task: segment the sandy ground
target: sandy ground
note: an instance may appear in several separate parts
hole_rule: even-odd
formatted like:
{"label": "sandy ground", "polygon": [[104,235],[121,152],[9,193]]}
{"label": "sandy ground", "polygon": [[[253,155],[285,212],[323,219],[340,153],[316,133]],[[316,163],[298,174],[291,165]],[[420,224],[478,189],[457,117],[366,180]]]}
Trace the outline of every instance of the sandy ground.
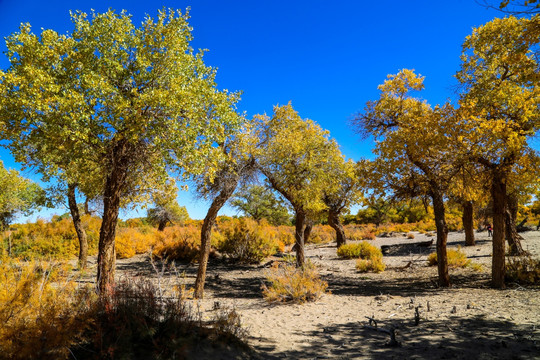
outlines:
{"label": "sandy ground", "polygon": [[[318,301],[301,305],[268,304],[262,297],[260,288],[268,269],[262,266],[235,266],[221,260],[209,263],[205,299],[199,301],[191,300],[193,306],[201,311],[204,319],[211,319],[219,309],[234,308],[240,314],[243,326],[249,333],[249,344],[254,348],[255,358],[270,359],[540,359],[540,289],[509,284],[507,290],[494,290],[489,287],[491,259],[491,241],[485,232],[476,234],[477,246],[464,247],[464,233],[450,233],[447,247],[454,248],[460,245],[472,261],[483,265],[483,270],[463,269],[450,269],[452,288],[442,289],[437,287],[437,268],[427,266],[427,256],[434,248],[405,247],[399,251],[383,257],[388,269],[381,274],[360,274],[355,269],[355,260],[341,260],[337,258],[335,243],[306,246],[306,255],[318,268],[323,279],[328,282],[330,293],[322,296]],[[161,276],[159,264],[154,268],[146,257],[141,256],[117,262],[118,277],[150,277],[166,286],[180,282],[190,286],[194,283],[197,267],[192,264],[176,264],[176,271],[165,271]],[[522,246],[536,258],[540,257],[540,231],[523,232]],[[435,237],[415,233],[415,240],[400,236],[392,238],[378,238],[371,243],[379,245],[424,241]],[[375,319],[379,329],[395,328],[398,347],[389,346],[389,334],[369,328],[367,316]],[[420,322],[415,324],[415,310],[418,306]]]}

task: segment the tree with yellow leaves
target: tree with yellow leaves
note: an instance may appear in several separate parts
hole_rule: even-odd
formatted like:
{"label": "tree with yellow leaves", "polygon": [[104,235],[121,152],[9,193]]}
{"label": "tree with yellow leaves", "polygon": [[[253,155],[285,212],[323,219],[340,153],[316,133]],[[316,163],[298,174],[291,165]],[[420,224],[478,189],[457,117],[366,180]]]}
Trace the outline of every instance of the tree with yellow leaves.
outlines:
{"label": "tree with yellow leaves", "polygon": [[328,138],[330,134],[313,121],[308,119],[302,119],[290,104],[282,106],[275,106],[273,116],[259,115],[254,119],[258,122],[257,129],[260,144],[254,151],[254,157],[260,170],[265,176],[273,188],[289,201],[295,212],[295,238],[296,262],[298,267],[303,267],[305,262],[304,248],[305,232],[310,218],[318,217],[327,207],[323,200],[324,193],[334,194],[338,187],[338,183],[335,179],[336,174],[332,171],[337,163],[344,162],[343,157],[336,142]]}
{"label": "tree with yellow leaves", "polygon": [[91,17],[82,12],[72,13],[72,19],[75,29],[71,34],[62,35],[52,30],[44,30],[38,35],[32,33],[29,23],[22,25],[19,32],[7,37],[7,52],[11,65],[7,72],[0,72],[0,138],[9,142],[9,147],[18,161],[54,174],[74,168],[78,172],[83,164],[91,164],[102,181],[96,181],[104,206],[98,253],[98,289],[102,294],[114,284],[115,256],[115,238],[119,209],[133,193],[144,202],[144,190],[166,181],[168,169],[187,175],[209,171],[210,176],[215,172],[203,159],[223,157],[222,151],[215,146],[237,130],[242,120],[234,108],[239,95],[216,89],[215,70],[203,64],[203,53],[195,54],[190,45],[192,37],[187,13],[171,10],[159,11],[157,18],[147,16],[139,27],[134,25],[130,15],[109,10],[105,13],[93,13]]}
{"label": "tree with yellow leaves", "polygon": [[530,30],[533,25],[537,26],[540,19],[537,15],[531,19],[510,17],[502,19],[496,19],[474,30],[464,43],[461,69],[456,75],[462,86],[460,101],[460,113],[467,123],[467,135],[462,143],[470,159],[482,165],[490,177],[490,191],[493,204],[493,251],[492,282],[494,287],[504,288],[505,260],[505,222],[508,184],[513,166],[529,151],[528,140],[540,127],[540,72],[534,49],[539,45],[540,37],[530,37]]}
{"label": "tree with yellow leaves", "polygon": [[464,135],[463,128],[459,126],[453,107],[448,104],[431,108],[426,102],[412,96],[413,92],[424,89],[423,78],[410,70],[405,69],[394,75],[389,75],[387,80],[378,88],[381,92],[378,100],[368,102],[364,111],[354,119],[353,124],[363,135],[373,135],[378,141],[374,150],[377,157],[371,164],[372,177],[379,178],[378,182],[384,187],[390,188],[396,198],[429,196],[432,200],[437,234],[437,250],[439,286],[450,286],[446,250],[448,229],[445,216],[445,197],[452,180],[462,166],[460,157],[453,156],[456,150],[456,142]]}

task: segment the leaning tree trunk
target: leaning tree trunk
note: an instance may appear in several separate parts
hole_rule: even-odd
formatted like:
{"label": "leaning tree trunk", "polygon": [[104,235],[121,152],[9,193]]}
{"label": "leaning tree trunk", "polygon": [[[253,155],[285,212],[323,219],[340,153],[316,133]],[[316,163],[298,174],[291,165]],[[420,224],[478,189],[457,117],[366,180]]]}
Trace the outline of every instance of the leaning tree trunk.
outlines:
{"label": "leaning tree trunk", "polygon": [[517,233],[516,222],[517,215],[518,211],[518,202],[517,197],[508,195],[507,198],[507,208],[505,214],[505,230],[506,240],[508,241],[509,249],[509,254],[515,256],[522,255],[526,254],[522,247],[520,239],[520,235]]}
{"label": "leaning tree trunk", "polygon": [[226,186],[213,201],[203,222],[203,225],[201,231],[201,245],[199,255],[199,265],[195,285],[194,298],[202,299],[204,295],[204,288],[206,275],[207,265],[211,248],[211,232],[219,211],[226,202],[231,196],[236,188],[237,181],[232,184]]}
{"label": "leaning tree trunk", "polygon": [[79,209],[77,205],[75,191],[76,185],[72,184],[68,184],[68,193],[67,191],[68,204],[74,226],[79,242],[79,250],[78,265],[80,269],[85,269],[87,265],[88,247],[87,236],[82,224]]}
{"label": "leaning tree trunk", "polygon": [[433,205],[437,236],[437,259],[439,282],[439,286],[444,287],[450,287],[450,280],[448,271],[448,267],[447,250],[446,252],[448,229],[445,218],[445,207],[442,193],[440,191],[436,185],[432,185],[431,194]]}
{"label": "leaning tree trunk", "polygon": [[506,178],[504,173],[499,170],[493,170],[492,175],[491,195],[493,202],[493,235],[492,240],[493,244],[492,259],[492,284],[494,288],[505,288],[504,276],[505,278],[505,225],[506,203]]}
{"label": "leaning tree trunk", "polygon": [[295,231],[295,243],[294,247],[296,251],[296,266],[299,268],[303,268],[305,263],[304,244],[304,234],[306,226],[307,219],[306,215],[304,211],[300,209],[301,210],[296,210]]}
{"label": "leaning tree trunk", "polygon": [[463,210],[462,221],[465,233],[465,246],[471,246],[475,245],[474,228],[474,224],[473,201],[467,201],[463,203]]}
{"label": "leaning tree trunk", "polygon": [[328,224],[335,230],[336,234],[336,238],[337,246],[338,248],[346,244],[346,240],[345,233],[344,229],[340,221],[338,213],[330,209],[329,211],[328,218]]}
{"label": "leaning tree trunk", "polygon": [[164,231],[164,229],[165,229],[168,222],[168,220],[161,220],[160,222],[159,220],[158,227],[158,231]]}

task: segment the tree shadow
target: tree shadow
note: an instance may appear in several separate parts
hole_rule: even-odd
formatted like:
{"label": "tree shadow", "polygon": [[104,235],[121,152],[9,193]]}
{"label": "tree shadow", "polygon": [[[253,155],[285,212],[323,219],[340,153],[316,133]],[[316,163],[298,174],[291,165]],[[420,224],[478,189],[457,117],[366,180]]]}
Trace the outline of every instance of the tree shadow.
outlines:
{"label": "tree shadow", "polygon": [[519,326],[507,321],[500,321],[478,317],[464,319],[456,317],[450,319],[440,320],[421,320],[416,327],[413,322],[408,323],[398,322],[380,322],[378,328],[389,329],[393,326],[396,330],[396,339],[401,345],[396,347],[389,346],[390,335],[366,327],[367,323],[362,321],[320,327],[316,330],[300,333],[309,339],[296,350],[273,352],[269,347],[255,349],[261,352],[272,351],[267,358],[284,359],[350,359],[355,358],[380,359],[532,359],[540,354],[540,330],[534,330],[532,325]]}

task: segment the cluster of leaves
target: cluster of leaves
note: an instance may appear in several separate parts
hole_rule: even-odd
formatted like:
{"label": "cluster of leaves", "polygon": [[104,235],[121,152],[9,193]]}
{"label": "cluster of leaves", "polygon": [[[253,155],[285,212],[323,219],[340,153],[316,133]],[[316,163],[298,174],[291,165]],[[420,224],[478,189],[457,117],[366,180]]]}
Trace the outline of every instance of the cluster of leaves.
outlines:
{"label": "cluster of leaves", "polygon": [[265,186],[257,185],[250,185],[238,190],[230,201],[231,206],[239,210],[246,216],[248,216],[258,221],[265,219],[271,224],[276,225],[290,225],[291,217],[286,206],[284,205],[284,201],[273,192],[272,190]]}
{"label": "cluster of leaves", "polygon": [[361,272],[366,272],[370,271],[378,273],[384,271],[385,266],[381,249],[365,241],[362,241],[358,243],[352,243],[343,245],[337,249],[337,254],[340,258],[349,259],[357,258],[356,269]]}
{"label": "cluster of leaves", "polygon": [[283,302],[304,303],[308,301],[314,301],[321,297],[326,291],[328,284],[320,279],[319,275],[314,265],[308,261],[304,267],[297,268],[291,262],[275,263],[268,273],[266,279],[269,285],[263,284],[263,297],[269,302]]}

